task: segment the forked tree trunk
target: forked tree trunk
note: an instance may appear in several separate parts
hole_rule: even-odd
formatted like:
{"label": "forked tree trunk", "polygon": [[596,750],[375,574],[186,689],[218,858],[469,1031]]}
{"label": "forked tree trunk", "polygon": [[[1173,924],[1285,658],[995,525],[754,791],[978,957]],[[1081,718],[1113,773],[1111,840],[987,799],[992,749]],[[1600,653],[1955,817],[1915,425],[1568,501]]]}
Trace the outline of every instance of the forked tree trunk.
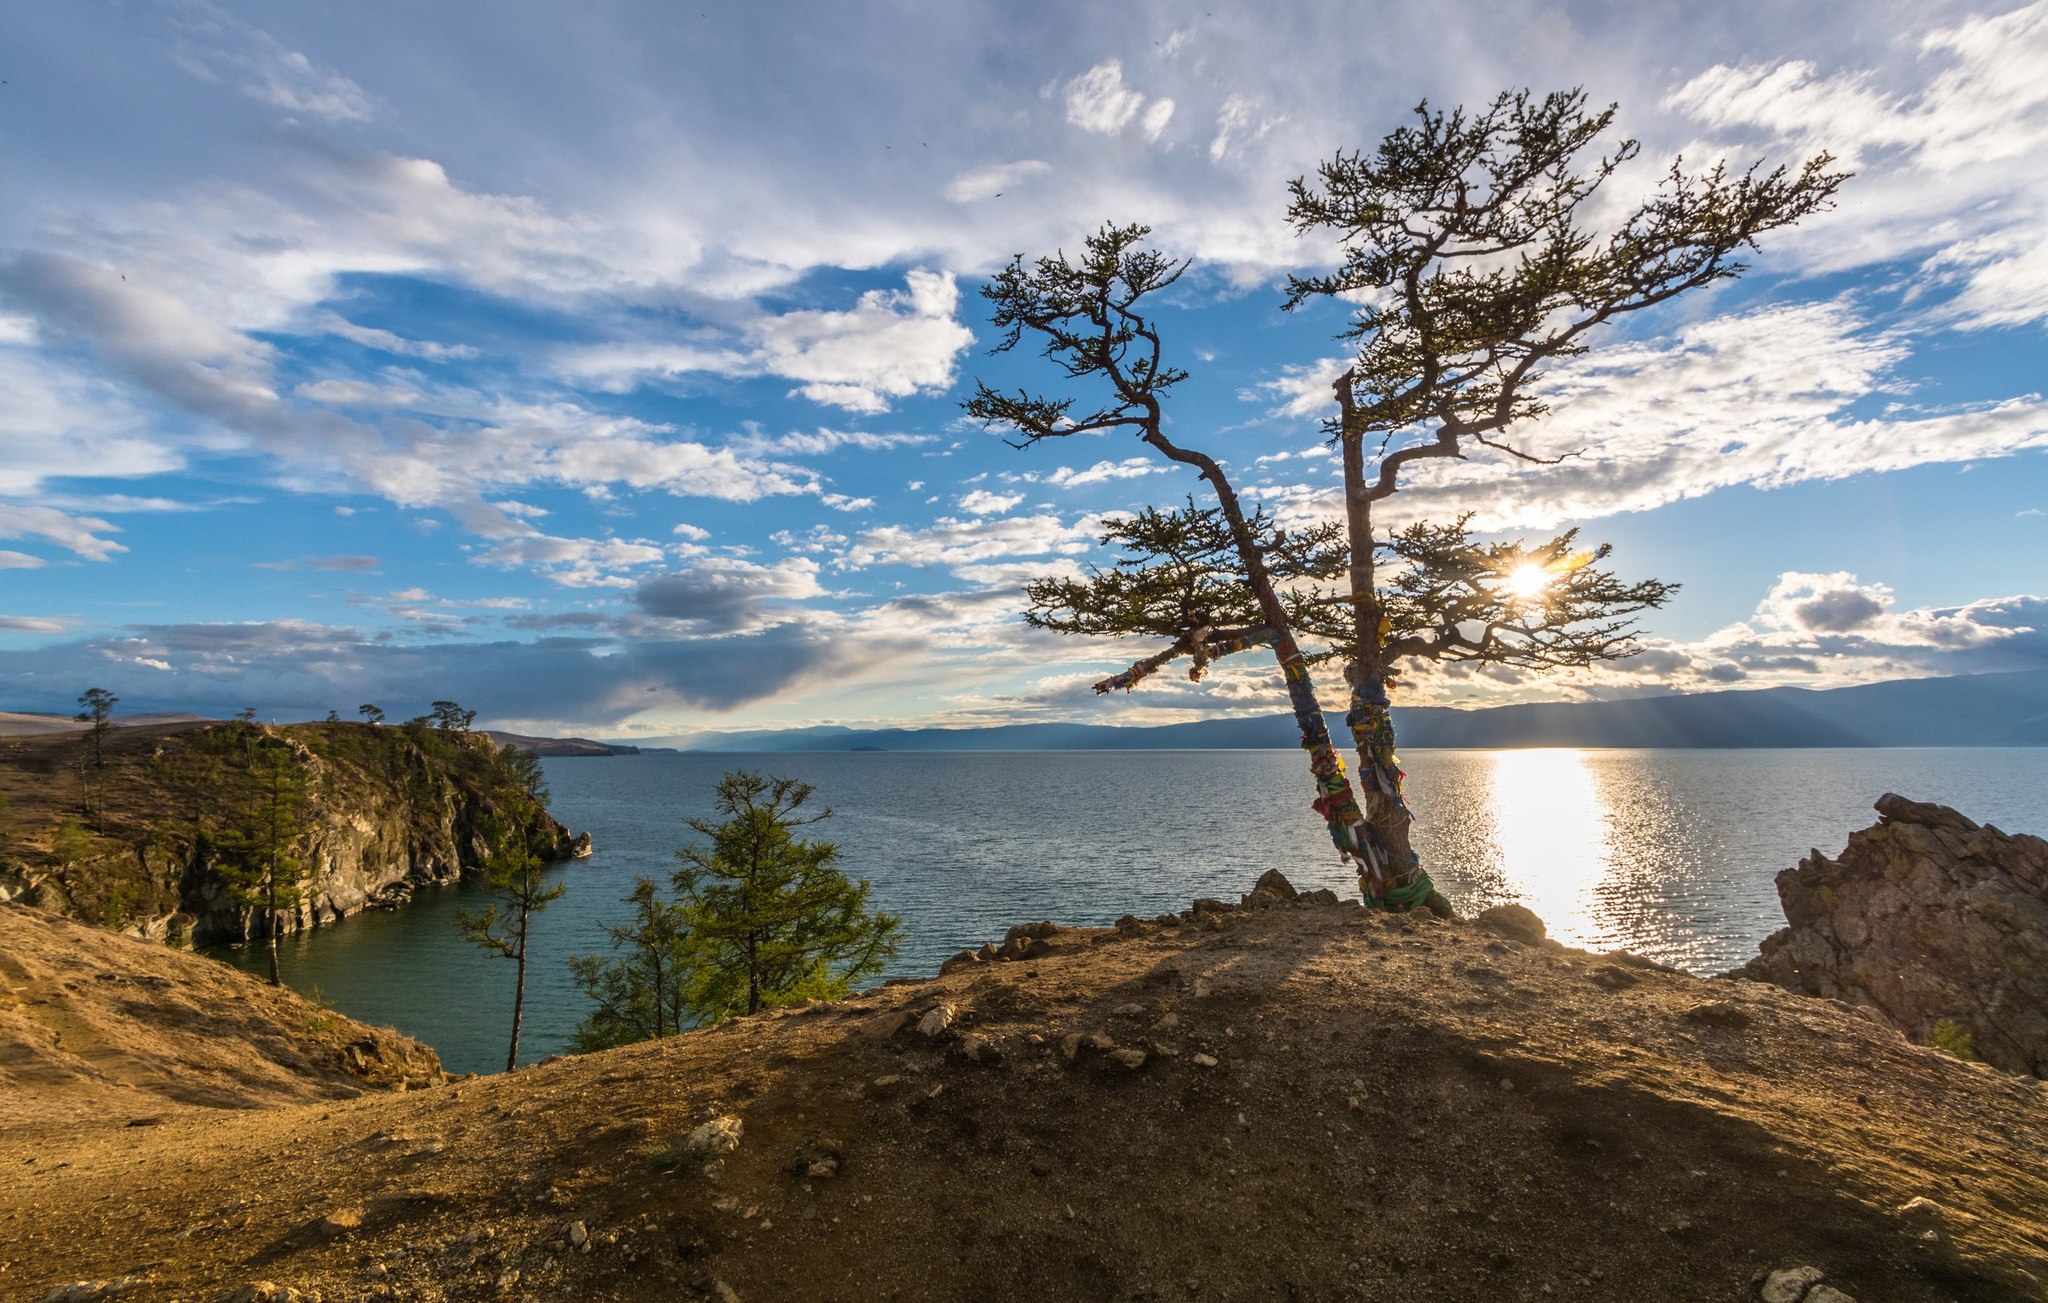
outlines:
{"label": "forked tree trunk", "polygon": [[1384,613],[1377,596],[1371,514],[1372,499],[1364,478],[1361,436],[1347,428],[1341,438],[1350,560],[1349,580],[1356,652],[1346,674],[1350,689],[1346,721],[1359,755],[1359,781],[1364,794],[1367,853],[1359,884],[1367,904],[1402,911],[1422,906],[1445,918],[1453,914],[1448,903],[1435,889],[1411,844],[1412,817],[1404,798],[1387,686]]}

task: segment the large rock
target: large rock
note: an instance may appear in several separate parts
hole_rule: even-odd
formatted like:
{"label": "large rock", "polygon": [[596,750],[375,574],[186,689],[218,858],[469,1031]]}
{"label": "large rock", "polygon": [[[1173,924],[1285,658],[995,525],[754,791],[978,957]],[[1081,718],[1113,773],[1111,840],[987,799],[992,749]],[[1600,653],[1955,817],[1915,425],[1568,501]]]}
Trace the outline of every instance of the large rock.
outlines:
{"label": "large rock", "polygon": [[[1737,975],[1871,1008],[1915,1040],[1929,1041],[1940,1022],[1967,1036],[1976,1057],[2010,1071],[2048,1078],[2048,841],[1978,825],[1952,809],[1887,794],[1876,803],[1880,823],[1852,834],[1840,858],[1832,861],[1818,851],[1775,879],[1789,926],[1772,935]],[[1956,1044],[1946,1027],[1942,1040]]]}

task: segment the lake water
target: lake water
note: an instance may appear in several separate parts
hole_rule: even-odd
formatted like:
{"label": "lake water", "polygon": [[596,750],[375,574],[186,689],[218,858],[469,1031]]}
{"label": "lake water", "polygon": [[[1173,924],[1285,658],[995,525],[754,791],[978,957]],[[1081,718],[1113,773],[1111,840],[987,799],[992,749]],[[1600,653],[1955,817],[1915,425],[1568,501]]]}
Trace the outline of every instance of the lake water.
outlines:
{"label": "lake water", "polygon": [[[1000,936],[1013,923],[1044,918],[1085,926],[1182,909],[1196,895],[1234,899],[1268,868],[1280,868],[1298,888],[1355,892],[1312,811],[1303,754],[1289,751],[673,755],[548,759],[553,812],[574,830],[593,833],[595,854],[554,872],[569,891],[536,921],[521,1061],[563,1049],[586,1005],[566,976],[566,956],[602,950],[636,874],[666,881],[687,815],[708,816],[718,776],[738,767],[802,778],[836,814],[814,832],[840,843],[842,869],[872,882],[875,906],[904,917],[903,951],[889,975],[930,975],[950,953]],[[1886,790],[1949,805],[2009,831],[2048,834],[2048,749],[1418,751],[1405,753],[1417,848],[1434,879],[1464,914],[1507,900],[1529,905],[1567,945],[1629,949],[1698,973],[1739,965],[1782,922],[1772,878],[1814,848],[1838,855],[1849,832],[1876,821],[1870,804]],[[468,887],[423,893],[403,912],[367,914],[280,942],[284,978],[363,1021],[395,1026],[434,1045],[451,1071],[489,1071],[503,1065],[514,965],[463,943],[453,928],[457,906],[478,903]],[[232,956],[260,972],[260,953]]]}

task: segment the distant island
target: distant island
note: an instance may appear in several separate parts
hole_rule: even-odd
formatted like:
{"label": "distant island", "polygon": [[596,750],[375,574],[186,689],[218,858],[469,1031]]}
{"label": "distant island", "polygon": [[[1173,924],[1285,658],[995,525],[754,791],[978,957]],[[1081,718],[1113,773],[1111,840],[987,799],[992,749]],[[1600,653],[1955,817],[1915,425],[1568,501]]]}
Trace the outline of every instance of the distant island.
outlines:
{"label": "distant island", "polygon": [[[1422,706],[1400,707],[1395,714],[1403,747],[1413,748],[1587,747],[1596,748],[1742,748],[2048,746],[2048,671],[2016,672],[1895,681],[1825,690],[1784,687],[1579,703],[1547,703],[1472,709]],[[701,752],[1240,749],[1292,748],[1298,742],[1292,716],[1275,714],[1145,727],[1079,723],[1017,724],[975,728],[853,729],[837,726],[702,735],[684,749]]]}

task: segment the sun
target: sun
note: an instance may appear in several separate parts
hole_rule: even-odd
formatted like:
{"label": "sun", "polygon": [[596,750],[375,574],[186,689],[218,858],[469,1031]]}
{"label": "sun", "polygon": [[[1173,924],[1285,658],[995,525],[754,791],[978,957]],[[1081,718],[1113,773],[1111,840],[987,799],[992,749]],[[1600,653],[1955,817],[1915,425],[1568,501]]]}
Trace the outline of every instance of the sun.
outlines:
{"label": "sun", "polygon": [[1542,594],[1550,582],[1551,577],[1543,566],[1533,563],[1523,563],[1505,574],[1505,587],[1513,597],[1524,600],[1534,598]]}

